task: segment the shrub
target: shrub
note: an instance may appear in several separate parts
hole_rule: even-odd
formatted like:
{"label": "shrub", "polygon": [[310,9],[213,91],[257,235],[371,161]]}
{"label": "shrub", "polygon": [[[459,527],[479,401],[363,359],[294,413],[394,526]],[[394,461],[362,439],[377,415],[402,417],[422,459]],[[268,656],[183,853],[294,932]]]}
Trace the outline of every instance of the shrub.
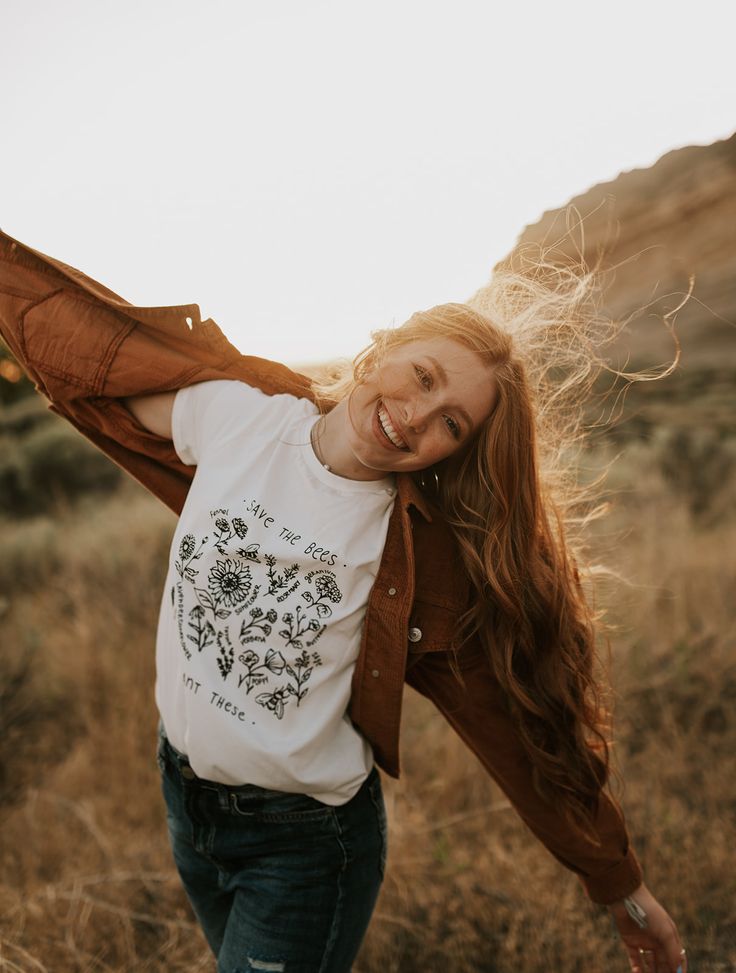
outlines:
{"label": "shrub", "polygon": [[720,506],[715,502],[726,485],[730,484],[736,465],[736,439],[715,428],[677,428],[659,427],[655,434],[655,443],[658,453],[660,469],[674,491],[686,499],[693,515],[697,517],[706,516]]}
{"label": "shrub", "polygon": [[27,470],[25,459],[16,441],[6,436],[0,436],[0,511],[16,513],[28,513],[28,493]]}
{"label": "shrub", "polygon": [[21,478],[26,494],[24,512],[28,511],[29,506],[35,510],[44,509],[59,499],[73,499],[80,493],[92,490],[108,491],[118,484],[122,474],[121,470],[73,429],[62,422],[41,424],[20,441],[20,450],[25,466],[25,474]]}
{"label": "shrub", "polygon": [[0,407],[0,432],[17,437],[28,433],[39,425],[60,421],[48,410],[46,401],[40,395],[33,395],[24,397],[10,404]]}

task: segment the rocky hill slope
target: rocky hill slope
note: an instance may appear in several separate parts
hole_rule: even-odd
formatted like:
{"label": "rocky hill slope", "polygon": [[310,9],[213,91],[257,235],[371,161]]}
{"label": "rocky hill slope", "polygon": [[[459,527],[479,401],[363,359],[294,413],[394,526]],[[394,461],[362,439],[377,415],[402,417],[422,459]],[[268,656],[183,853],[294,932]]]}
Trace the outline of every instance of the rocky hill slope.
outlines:
{"label": "rocky hill slope", "polygon": [[[672,344],[665,329],[657,322],[656,314],[675,308],[687,291],[690,277],[694,277],[694,293],[684,309],[677,315],[676,329],[682,343],[682,371],[736,368],[736,135],[707,146],[690,146],[667,153],[651,167],[622,173],[613,181],[599,184],[570,201],[584,219],[584,255],[591,264],[602,251],[606,267],[616,267],[606,300],[608,312],[621,317],[641,310],[629,327],[626,342],[636,361],[651,364],[671,358]],[[552,243],[565,231],[565,208],[546,212],[536,224],[526,227],[518,242]]]}

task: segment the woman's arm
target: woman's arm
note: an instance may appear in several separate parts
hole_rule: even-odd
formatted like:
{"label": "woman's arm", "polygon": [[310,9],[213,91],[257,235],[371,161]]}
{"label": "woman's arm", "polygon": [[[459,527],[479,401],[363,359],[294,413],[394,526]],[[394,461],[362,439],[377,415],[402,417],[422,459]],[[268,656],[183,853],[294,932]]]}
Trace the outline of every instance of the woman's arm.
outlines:
{"label": "woman's arm", "polygon": [[168,439],[172,439],[172,411],[176,390],[167,392],[133,396],[121,399],[124,405],[147,430]]}
{"label": "woman's arm", "polygon": [[[406,673],[406,682],[433,702],[501,787],[528,827],[560,862],[578,875],[593,901],[607,906],[615,922],[629,957],[632,973],[687,973],[687,963],[675,924],[642,882],[641,868],[628,842],[628,835],[622,813],[608,793],[602,791],[595,826],[599,842],[594,842],[574,828],[547,802],[543,801],[535,791],[530,763],[520,743],[511,720],[501,703],[501,691],[479,646],[470,642],[457,653],[465,685],[461,688],[449,666],[449,652],[427,652]],[[633,920],[625,905],[625,897],[634,900],[647,915],[644,929]],[[641,953],[653,960],[648,968]]]}
{"label": "woman's arm", "polygon": [[595,837],[585,835],[568,821],[550,802],[541,798],[534,784],[533,768],[505,705],[502,690],[493,675],[483,650],[473,638],[458,651],[458,663],[465,685],[460,685],[450,667],[451,653],[443,651],[428,652],[406,672],[406,682],[423,695],[430,699],[503,790],[522,819],[536,836],[561,863],[580,877],[590,899],[606,906],[632,894],[642,883],[642,871],[632,848],[621,810],[608,793],[602,791],[594,823]]}

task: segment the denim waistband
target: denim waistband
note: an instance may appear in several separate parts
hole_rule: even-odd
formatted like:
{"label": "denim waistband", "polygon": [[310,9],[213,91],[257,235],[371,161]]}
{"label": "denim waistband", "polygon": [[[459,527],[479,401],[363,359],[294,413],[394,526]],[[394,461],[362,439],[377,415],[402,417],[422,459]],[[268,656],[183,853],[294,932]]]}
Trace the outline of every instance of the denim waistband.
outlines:
{"label": "denim waistband", "polygon": [[276,794],[280,792],[263,788],[254,784],[227,785],[219,782],[200,777],[193,770],[186,755],[177,750],[169,740],[164,731],[160,728],[159,732],[161,749],[164,756],[176,769],[184,782],[213,790],[222,790],[255,795],[259,794],[266,795]]}
{"label": "denim waistband", "polygon": [[[245,797],[250,796],[254,797],[261,796],[265,797],[282,795],[287,792],[264,788],[259,785],[246,783],[238,785],[229,785],[199,777],[191,767],[187,756],[175,748],[166,735],[163,725],[159,725],[159,736],[161,753],[177,770],[180,777],[186,784],[220,792],[233,793]],[[365,787],[368,782],[379,774],[374,764],[361,787]]]}

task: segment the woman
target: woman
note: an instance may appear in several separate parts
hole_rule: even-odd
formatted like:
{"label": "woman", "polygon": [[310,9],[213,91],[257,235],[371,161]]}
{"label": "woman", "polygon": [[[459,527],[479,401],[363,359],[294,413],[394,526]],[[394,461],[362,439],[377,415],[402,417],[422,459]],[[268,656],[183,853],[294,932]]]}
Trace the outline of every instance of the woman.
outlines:
{"label": "woman", "polygon": [[[165,336],[160,313],[132,307],[77,272],[4,238],[4,258],[27,305],[3,316],[6,339],[56,409],[180,512],[158,626],[156,696],[162,719],[159,752],[174,858],[221,970],[349,971],[370,917],[385,865],[385,817],[375,762],[398,775],[398,725],[403,681],[432,699],[506,792],[522,818],[560,861],[579,875],[591,899],[609,907],[635,971],[687,969],[673,921],[645,887],[619,810],[605,790],[609,756],[593,672],[594,626],[579,585],[566,526],[574,508],[561,476],[564,449],[577,435],[575,390],[589,387],[596,361],[589,282],[575,270],[535,261],[533,272],[502,269],[470,305],[446,304],[415,315],[403,327],[380,333],[350,371],[316,384],[277,365],[234,356],[192,308],[172,309]],[[172,471],[190,467],[185,501],[173,503],[148,461]],[[100,360],[80,366],[77,351],[100,344]],[[188,350],[188,369],[171,350],[174,339]],[[192,340],[188,344],[179,329],[185,316]],[[157,341],[144,332],[157,321]]]}

